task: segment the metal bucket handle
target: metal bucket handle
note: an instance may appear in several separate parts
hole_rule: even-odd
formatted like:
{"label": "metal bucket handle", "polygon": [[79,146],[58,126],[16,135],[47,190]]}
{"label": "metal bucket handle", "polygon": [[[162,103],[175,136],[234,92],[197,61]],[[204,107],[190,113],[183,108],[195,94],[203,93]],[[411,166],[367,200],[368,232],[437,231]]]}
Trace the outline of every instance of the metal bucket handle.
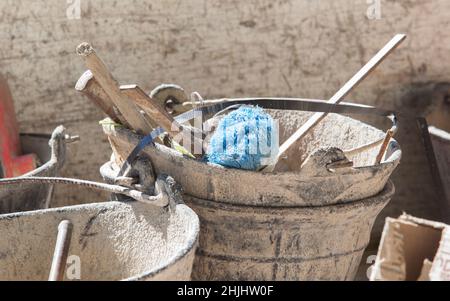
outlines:
{"label": "metal bucket handle", "polygon": [[[371,106],[345,102],[338,104],[330,104],[320,100],[297,98],[225,98],[226,99],[205,100],[200,103],[201,107],[197,107],[175,117],[175,121],[184,122],[189,121],[199,115],[195,113],[201,112],[202,117],[205,115],[210,117],[241,105],[256,105],[266,109],[293,110],[315,112],[335,113],[344,114],[352,114],[375,115],[384,117],[389,119],[392,124],[391,128],[386,131],[392,137],[397,133],[398,127],[398,115],[395,111],[380,109]],[[345,156],[352,156],[366,151],[382,144],[386,139],[386,137],[381,137],[375,141],[344,151]],[[395,141],[390,141],[387,145],[386,157],[388,157],[396,151],[399,147]]]}
{"label": "metal bucket handle", "polygon": [[[388,158],[398,150],[400,149],[398,144],[395,140],[391,140],[398,130],[398,120],[396,112],[387,110],[380,109],[370,106],[352,103],[330,104],[320,100],[293,98],[241,98],[229,99],[203,100],[198,93],[192,96],[192,99],[200,99],[200,101],[190,103],[195,104],[194,108],[174,117],[179,124],[188,122],[197,117],[201,117],[203,122],[205,114],[209,118],[218,114],[221,114],[230,109],[235,109],[240,106],[245,104],[254,105],[269,109],[292,110],[315,112],[378,115],[389,119],[392,124],[391,128],[387,130],[386,135],[372,142],[348,150],[338,151],[333,149],[324,156],[326,157],[333,156],[337,158],[342,156],[342,160],[333,161],[323,166],[315,164],[313,170],[322,170],[328,172],[341,168],[351,167],[353,163],[344,158],[356,155],[378,146],[381,145],[377,158],[383,157]],[[117,178],[118,180],[125,175],[126,170],[130,170],[131,166],[138,155],[146,146],[154,144],[154,139],[165,131],[159,127],[146,136],[141,139],[125,161]],[[190,129],[195,136],[197,129],[187,126],[186,128]],[[321,165],[322,160],[311,160]],[[381,164],[381,159],[375,162],[375,164]],[[335,155],[340,152],[343,155]],[[324,154],[316,154],[320,157]]]}

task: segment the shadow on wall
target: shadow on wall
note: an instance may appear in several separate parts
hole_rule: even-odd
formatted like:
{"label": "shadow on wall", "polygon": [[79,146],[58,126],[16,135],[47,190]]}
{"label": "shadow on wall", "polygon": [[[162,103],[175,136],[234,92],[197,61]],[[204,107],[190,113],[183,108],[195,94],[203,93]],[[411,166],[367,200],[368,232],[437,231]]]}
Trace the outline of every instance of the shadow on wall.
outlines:
{"label": "shadow on wall", "polygon": [[[402,148],[403,153],[401,163],[392,176],[396,189],[396,193],[387,207],[381,212],[374,226],[372,242],[378,242],[384,225],[384,221],[387,216],[398,217],[404,212],[423,218],[439,221],[448,222],[450,218],[450,211],[449,204],[446,200],[442,182],[438,174],[438,163],[434,157],[433,149],[429,147],[431,142],[428,133],[428,129],[424,124],[420,124],[417,118],[408,118],[408,116],[425,117],[428,123],[445,128],[449,127],[450,105],[448,101],[450,93],[450,83],[421,83],[406,86],[401,90],[403,95],[398,97],[399,101],[394,109],[404,115],[399,118],[400,127],[396,137]],[[384,97],[392,97],[389,91]]]}

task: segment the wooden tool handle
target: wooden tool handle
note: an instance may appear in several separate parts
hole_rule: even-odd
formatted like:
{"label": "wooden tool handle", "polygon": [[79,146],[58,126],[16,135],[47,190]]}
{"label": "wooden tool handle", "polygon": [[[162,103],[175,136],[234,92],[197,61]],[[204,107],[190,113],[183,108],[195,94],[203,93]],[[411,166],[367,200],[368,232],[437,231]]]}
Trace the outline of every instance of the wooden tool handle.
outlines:
{"label": "wooden tool handle", "polygon": [[76,83],[75,89],[85,95],[109,117],[114,121],[122,124],[127,127],[130,127],[124,118],[120,114],[109,97],[100,85],[90,70],[86,70]]}
{"label": "wooden tool handle", "polygon": [[91,45],[87,43],[82,43],[77,48],[77,53],[83,58],[88,69],[90,69],[95,78],[122,115],[133,129],[142,134],[146,134],[150,133],[152,129],[150,125],[146,120],[134,103],[122,95],[116,81],[108,70],[106,66],[96,54]]}
{"label": "wooden tool handle", "polygon": [[148,114],[152,121],[160,126],[173,138],[181,133],[183,140],[181,145],[197,157],[201,157],[203,150],[202,145],[202,141],[195,136],[192,131],[187,130],[172,117],[167,111],[136,85],[130,85],[126,86],[121,86],[121,91],[124,93]]}
{"label": "wooden tool handle", "polygon": [[384,139],[378,153],[375,161],[375,165],[376,165],[380,164],[387,149],[389,145],[390,140],[393,138],[394,134],[394,133],[391,129],[387,131]]}
{"label": "wooden tool handle", "polygon": [[169,135],[173,137],[179,133],[181,127],[167,111],[156,102],[151,99],[139,86],[135,85],[122,85],[120,88],[122,92],[131,100],[133,101],[147,113],[153,122],[165,129]]}
{"label": "wooden tool handle", "polygon": [[67,220],[60,221],[58,228],[58,234],[53,257],[52,264],[49,277],[49,281],[61,281],[64,279],[64,275],[71,239],[73,226],[71,222]]}

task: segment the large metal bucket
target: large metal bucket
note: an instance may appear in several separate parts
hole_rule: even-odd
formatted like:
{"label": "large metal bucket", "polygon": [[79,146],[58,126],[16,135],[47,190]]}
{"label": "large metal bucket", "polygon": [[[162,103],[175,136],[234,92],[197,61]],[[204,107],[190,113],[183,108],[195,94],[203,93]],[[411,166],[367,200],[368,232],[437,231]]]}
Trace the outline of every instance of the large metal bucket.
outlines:
{"label": "large metal bucket", "polygon": [[353,280],[355,276],[364,251],[369,242],[371,230],[376,217],[389,201],[394,192],[394,185],[389,181],[384,190],[377,196],[345,204],[316,207],[271,208],[263,207],[230,205],[186,196],[186,203],[200,216],[201,222],[200,244],[194,264],[193,279],[202,280]]}
{"label": "large metal bucket", "polygon": [[[36,169],[23,176],[37,176],[48,177],[57,176],[65,161],[66,147],[65,131],[64,127],[60,126],[53,131],[52,135],[32,134],[25,134],[21,135],[21,142],[24,153],[32,153],[36,154],[40,162],[46,162]],[[53,185],[35,183],[27,184],[0,186],[0,214],[41,209],[45,209],[49,207],[51,198],[53,193]]]}
{"label": "large metal bucket", "polygon": [[74,224],[69,254],[69,260],[75,256],[79,257],[81,280],[190,280],[193,261],[199,233],[199,221],[197,216],[189,207],[175,200],[171,200],[171,204],[164,208],[137,202],[109,202],[11,214],[0,216],[0,280],[44,280],[48,279],[59,221],[67,219]]}
{"label": "large metal bucket", "polygon": [[[363,252],[369,241],[370,232],[376,216],[387,203],[394,192],[393,185],[387,180],[399,162],[401,153],[396,141],[391,140],[391,149],[380,165],[374,165],[378,147],[350,158],[356,166],[331,172],[324,167],[315,174],[303,169],[298,172],[265,173],[225,168],[189,159],[164,146],[148,147],[143,150],[151,159],[155,172],[171,174],[183,187],[185,193],[184,198],[188,205],[193,207],[201,221],[200,241],[193,272],[193,279],[248,280],[260,280],[289,279],[293,280],[340,279],[350,280],[354,278]],[[336,147],[345,150],[364,145],[384,136],[383,132],[362,122],[336,114],[330,114],[306,137],[298,143],[297,148],[301,154],[302,160],[319,148]],[[307,120],[311,113],[295,111],[270,110],[271,115],[279,121],[281,143]],[[122,128],[105,126],[104,130],[116,151],[124,150],[121,156],[126,157],[140,140],[139,136]]]}

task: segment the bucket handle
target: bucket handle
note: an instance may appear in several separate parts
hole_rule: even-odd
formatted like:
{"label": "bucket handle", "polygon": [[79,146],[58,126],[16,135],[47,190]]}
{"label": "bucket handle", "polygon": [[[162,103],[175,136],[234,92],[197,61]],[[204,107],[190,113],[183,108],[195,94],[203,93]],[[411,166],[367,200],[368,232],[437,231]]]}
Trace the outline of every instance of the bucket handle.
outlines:
{"label": "bucket handle", "polygon": [[[374,141],[348,150],[343,150],[347,157],[359,154],[381,145],[382,146],[377,157],[379,158],[386,154],[386,149],[390,146],[388,136],[392,139],[398,130],[398,115],[395,111],[379,109],[371,106],[354,103],[343,102],[339,104],[330,104],[323,100],[319,100],[298,98],[275,98],[265,97],[263,98],[229,98],[209,100],[204,100],[200,102],[191,102],[188,104],[195,104],[195,108],[175,117],[175,120],[189,120],[194,118],[193,111],[200,112],[207,115],[215,115],[220,114],[230,109],[234,109],[239,106],[244,104],[255,105],[268,109],[293,110],[315,112],[338,113],[373,115],[381,116],[389,119],[392,124],[391,128],[387,131],[385,136],[381,137]],[[346,164],[337,164],[335,168],[348,167]],[[377,158],[376,164],[380,163]]]}
{"label": "bucket handle", "polygon": [[127,187],[79,179],[55,177],[18,177],[14,178],[0,179],[0,185],[20,185],[28,183],[61,184],[72,185],[76,185],[98,190],[100,190],[118,194],[122,194],[131,197],[137,201],[161,207],[165,207],[169,204],[167,194],[160,194],[153,196],[148,195],[138,190]]}

